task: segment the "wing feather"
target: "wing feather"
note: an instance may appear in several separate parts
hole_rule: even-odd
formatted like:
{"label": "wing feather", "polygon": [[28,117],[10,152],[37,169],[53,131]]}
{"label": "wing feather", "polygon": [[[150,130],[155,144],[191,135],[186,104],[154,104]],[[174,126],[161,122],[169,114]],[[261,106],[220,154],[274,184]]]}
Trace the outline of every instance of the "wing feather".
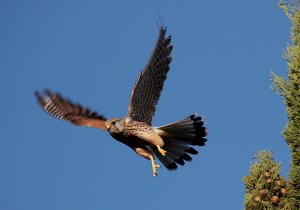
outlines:
{"label": "wing feather", "polygon": [[36,98],[39,104],[45,112],[54,117],[63,120],[68,121],[75,125],[80,126],[86,126],[98,128],[106,131],[105,124],[106,118],[87,108],[83,108],[81,105],[75,104],[69,100],[61,96],[57,93],[54,93],[49,90],[45,90],[43,95],[37,91],[35,93]]}
{"label": "wing feather", "polygon": [[165,37],[166,31],[165,27],[161,26],[155,48],[146,66],[141,73],[138,78],[131,94],[128,110],[127,116],[136,121],[144,122],[151,125],[152,119],[155,112],[155,107],[159,99],[161,92],[163,88],[164,81],[166,80],[167,74],[169,70],[169,65],[173,59],[170,55],[173,47],[170,43],[171,43],[171,36]]}

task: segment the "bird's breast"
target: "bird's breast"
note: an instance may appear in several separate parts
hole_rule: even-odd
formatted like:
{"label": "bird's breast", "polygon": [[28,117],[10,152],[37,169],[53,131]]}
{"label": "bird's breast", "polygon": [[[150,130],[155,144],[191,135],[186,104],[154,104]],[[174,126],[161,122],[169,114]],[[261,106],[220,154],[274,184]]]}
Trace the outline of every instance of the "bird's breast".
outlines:
{"label": "bird's breast", "polygon": [[158,145],[162,147],[164,144],[163,139],[156,133],[155,133],[153,128],[145,123],[133,121],[130,121],[132,122],[125,124],[123,132],[115,134],[111,134],[113,138],[133,148],[135,144],[146,146],[154,146]]}
{"label": "bird's breast", "polygon": [[131,139],[134,141],[140,141],[146,146],[151,146],[156,145],[163,146],[164,144],[163,140],[159,135],[154,132],[153,128],[145,123],[139,122],[134,122],[126,126],[125,127],[123,133],[124,136],[127,136],[125,137]]}

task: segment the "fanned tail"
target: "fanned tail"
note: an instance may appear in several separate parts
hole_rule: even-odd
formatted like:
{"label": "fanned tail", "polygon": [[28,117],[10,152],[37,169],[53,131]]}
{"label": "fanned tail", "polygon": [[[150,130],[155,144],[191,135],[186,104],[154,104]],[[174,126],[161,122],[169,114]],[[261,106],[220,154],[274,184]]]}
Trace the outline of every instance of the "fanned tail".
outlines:
{"label": "fanned tail", "polygon": [[207,140],[204,138],[207,134],[202,117],[193,114],[179,121],[166,125],[155,128],[155,132],[160,135],[163,139],[165,143],[163,149],[167,151],[167,154],[164,156],[159,153],[155,148],[152,148],[153,152],[160,161],[164,165],[170,170],[174,170],[177,168],[177,164],[184,165],[186,160],[191,162],[192,158],[189,154],[193,155],[198,154],[198,151],[193,148],[193,146],[204,146]]}

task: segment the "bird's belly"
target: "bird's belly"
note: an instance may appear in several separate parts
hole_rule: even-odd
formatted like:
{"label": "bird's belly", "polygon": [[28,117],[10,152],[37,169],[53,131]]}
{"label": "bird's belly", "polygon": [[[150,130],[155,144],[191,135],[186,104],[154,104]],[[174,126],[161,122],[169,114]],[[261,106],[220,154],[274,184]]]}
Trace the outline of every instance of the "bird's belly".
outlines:
{"label": "bird's belly", "polygon": [[118,141],[132,148],[143,147],[147,146],[151,146],[151,144],[143,139],[139,138],[141,137],[136,136],[132,136],[116,135],[112,135],[113,138]]}
{"label": "bird's belly", "polygon": [[117,135],[112,135],[112,137],[116,139],[118,141],[127,145],[131,147],[139,147],[144,146],[142,147],[149,146],[154,146],[158,145],[162,147],[164,144],[163,140],[160,136],[153,132],[151,133],[147,132],[135,133],[133,133],[124,132]]}

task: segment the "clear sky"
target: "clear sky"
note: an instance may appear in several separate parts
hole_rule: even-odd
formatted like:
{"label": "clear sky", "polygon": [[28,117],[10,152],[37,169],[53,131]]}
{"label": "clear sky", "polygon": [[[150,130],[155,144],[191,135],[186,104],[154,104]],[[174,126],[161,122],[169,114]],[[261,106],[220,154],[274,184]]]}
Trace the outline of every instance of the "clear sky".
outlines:
{"label": "clear sky", "polygon": [[[0,7],[0,110],[1,114],[0,133],[0,210],[79,210],[122,209],[127,210],[174,209],[237,210],[242,208],[245,193],[242,177],[248,174],[251,158],[261,149],[272,149],[276,160],[283,163],[283,175],[288,176],[290,157],[288,148],[280,133],[286,122],[285,110],[281,98],[270,90],[270,69],[281,75],[286,75],[286,63],[282,56],[289,39],[290,23],[275,1],[242,1],[238,0],[224,1],[164,1],[160,0],[146,1],[131,0],[127,1],[70,0],[34,1],[0,0]],[[207,146],[199,148],[200,153],[193,160],[173,173],[161,167],[158,178],[152,178],[150,162],[138,156],[130,149],[112,139],[108,133],[93,128],[81,128],[50,117],[42,111],[37,104],[33,94],[35,90],[42,90],[47,87],[99,112],[108,117],[122,117],[126,114],[130,92],[139,73],[150,56],[157,37],[159,14],[163,20],[173,38],[173,60],[154,120],[154,125],[161,125],[175,121],[195,112],[205,117],[208,130]]]}

